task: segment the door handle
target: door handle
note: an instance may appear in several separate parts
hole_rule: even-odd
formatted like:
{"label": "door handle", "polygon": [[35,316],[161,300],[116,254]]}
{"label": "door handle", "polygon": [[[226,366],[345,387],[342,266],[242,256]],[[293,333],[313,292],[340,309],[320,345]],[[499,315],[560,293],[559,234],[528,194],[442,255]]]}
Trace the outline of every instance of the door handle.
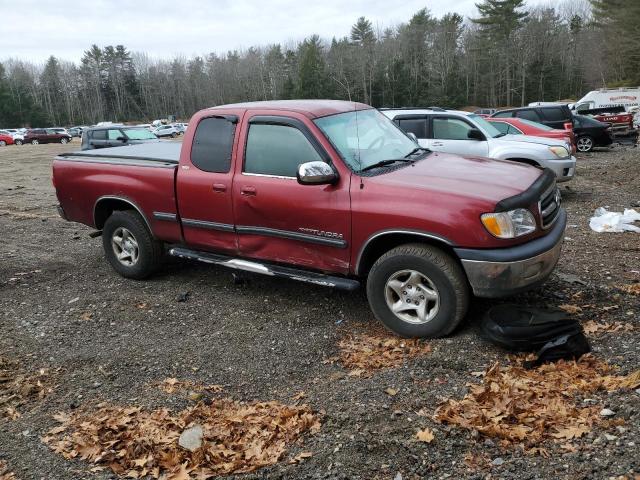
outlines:
{"label": "door handle", "polygon": [[440,142],[433,142],[432,145],[435,146],[443,146],[444,144]]}
{"label": "door handle", "polygon": [[241,193],[242,195],[249,196],[254,196],[256,195],[256,191],[255,187],[247,186],[243,187],[242,186]]}
{"label": "door handle", "polygon": [[225,192],[226,190],[226,186],[225,184],[215,183],[217,184],[213,184],[213,191],[218,192]]}

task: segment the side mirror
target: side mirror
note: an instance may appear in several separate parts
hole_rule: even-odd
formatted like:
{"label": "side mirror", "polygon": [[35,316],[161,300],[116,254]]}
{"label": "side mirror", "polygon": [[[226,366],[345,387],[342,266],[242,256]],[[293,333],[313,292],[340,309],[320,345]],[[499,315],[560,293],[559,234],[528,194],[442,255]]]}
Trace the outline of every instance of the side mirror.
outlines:
{"label": "side mirror", "polygon": [[127,138],[123,136],[121,136],[116,139],[116,140],[121,141],[125,143],[127,142]]}
{"label": "side mirror", "polygon": [[319,161],[313,161],[298,165],[297,176],[298,183],[305,185],[313,185],[332,184],[339,180],[337,175],[329,164]]}
{"label": "side mirror", "polygon": [[483,133],[478,129],[473,129],[469,130],[467,135],[469,139],[483,141],[485,140],[485,137]]}
{"label": "side mirror", "polygon": [[418,139],[416,135],[412,132],[407,132],[406,135],[412,139],[415,143],[418,143]]}

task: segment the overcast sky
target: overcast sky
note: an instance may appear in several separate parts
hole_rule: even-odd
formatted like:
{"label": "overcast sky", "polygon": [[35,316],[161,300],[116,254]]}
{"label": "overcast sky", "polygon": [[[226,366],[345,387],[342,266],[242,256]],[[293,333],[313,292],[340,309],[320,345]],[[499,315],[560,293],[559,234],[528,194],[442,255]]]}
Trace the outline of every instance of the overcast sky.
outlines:
{"label": "overcast sky", "polygon": [[[100,46],[123,44],[131,51],[145,52],[155,57],[169,58],[181,53],[189,57],[214,52],[223,53],[229,50],[247,48],[251,46],[300,40],[313,33],[327,39],[349,35],[351,26],[359,16],[365,16],[376,26],[383,28],[407,21],[413,13],[426,6],[438,18],[448,12],[456,12],[466,17],[476,16],[475,0],[407,0],[400,2],[385,0],[321,0],[317,1],[283,0],[86,0],[79,1],[73,0],[0,0],[0,59],[12,57],[43,63],[51,54],[66,60],[79,61],[82,54],[93,42]],[[530,0],[530,3],[540,3],[546,0]]]}

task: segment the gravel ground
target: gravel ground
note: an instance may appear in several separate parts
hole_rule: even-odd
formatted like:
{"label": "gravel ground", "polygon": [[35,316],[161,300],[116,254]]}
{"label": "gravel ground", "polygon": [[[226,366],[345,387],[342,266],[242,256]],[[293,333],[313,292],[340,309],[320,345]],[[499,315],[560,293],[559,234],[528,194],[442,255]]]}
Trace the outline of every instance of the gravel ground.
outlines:
{"label": "gravel ground", "polygon": [[[68,461],[45,446],[39,438],[56,424],[52,415],[78,407],[88,408],[100,402],[181,409],[192,403],[184,397],[164,393],[148,386],[169,377],[224,386],[225,394],[237,400],[275,400],[291,404],[296,393],[304,390],[309,406],[322,413],[322,430],[289,450],[292,456],[303,449],[314,454],[297,466],[283,462],[247,475],[243,478],[411,479],[416,478],[631,478],[640,473],[637,441],[640,430],[639,391],[593,393],[592,398],[624,420],[624,426],[605,430],[596,428],[576,443],[576,452],[561,451],[554,443],[546,445],[552,456],[531,455],[416,414],[420,410],[432,412],[444,398],[462,398],[467,384],[479,382],[471,373],[483,370],[497,360],[507,362],[506,353],[480,339],[477,320],[494,302],[474,301],[465,324],[449,338],[430,341],[433,352],[367,378],[352,376],[338,363],[325,361],[338,354],[338,342],[346,333],[366,331],[376,326],[363,291],[346,293],[309,285],[251,275],[243,283],[234,282],[230,271],[211,266],[172,261],[158,275],[142,283],[116,276],[103,257],[100,239],[89,239],[90,228],[57,219],[55,194],[50,181],[51,160],[55,154],[78,147],[77,139],[73,145],[44,145],[0,148],[0,354],[19,363],[20,373],[52,368],[54,389],[45,399],[32,401],[20,408],[21,417],[12,421],[0,418],[0,458],[19,479],[114,479],[108,472],[89,473],[90,464],[79,460]],[[634,323],[635,331],[606,333],[589,338],[596,356],[630,372],[638,368],[640,356],[640,297],[621,293],[615,286],[640,281],[640,234],[595,234],[587,225],[594,208],[604,205],[616,211],[640,202],[640,148],[620,147],[579,156],[577,178],[562,188],[569,219],[565,249],[555,274],[543,288],[508,300],[545,307],[563,304],[596,305],[584,310],[580,319]],[[484,455],[491,463],[483,468],[470,468],[463,462],[466,454]],[[428,444],[415,441],[416,430],[429,427],[436,439]],[[393,397],[384,392],[390,387],[398,391]],[[603,312],[600,307],[618,306]]]}

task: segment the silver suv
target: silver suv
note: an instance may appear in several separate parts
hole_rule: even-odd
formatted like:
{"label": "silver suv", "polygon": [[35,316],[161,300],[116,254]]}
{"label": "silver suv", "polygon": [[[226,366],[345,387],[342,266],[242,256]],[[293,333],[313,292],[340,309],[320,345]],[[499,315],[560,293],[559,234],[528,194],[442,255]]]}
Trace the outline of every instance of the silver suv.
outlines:
{"label": "silver suv", "polygon": [[476,114],[462,111],[446,110],[434,107],[425,109],[381,109],[382,113],[391,119],[405,132],[415,135],[420,146],[433,151],[478,157],[487,157],[495,159],[516,161],[542,167],[550,168],[556,175],[558,182],[568,181],[574,176],[576,161],[565,143],[559,140],[523,135],[509,135],[502,133],[482,117]]}

